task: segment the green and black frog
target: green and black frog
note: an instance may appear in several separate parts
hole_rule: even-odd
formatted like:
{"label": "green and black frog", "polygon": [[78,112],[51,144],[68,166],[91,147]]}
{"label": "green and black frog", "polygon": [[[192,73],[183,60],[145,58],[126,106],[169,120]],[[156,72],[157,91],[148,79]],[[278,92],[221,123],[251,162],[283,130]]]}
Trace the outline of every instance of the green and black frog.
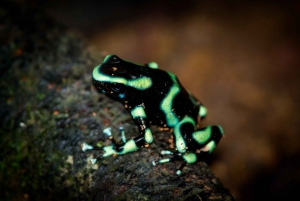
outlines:
{"label": "green and black frog", "polygon": [[174,141],[176,149],[174,152],[170,151],[163,151],[162,154],[168,154],[173,156],[153,162],[153,165],[179,160],[183,160],[184,164],[177,172],[179,175],[184,165],[194,163],[200,160],[213,150],[224,134],[221,126],[215,125],[202,128],[197,128],[197,123],[206,116],[207,112],[206,108],[189,92],[182,86],[178,79],[174,74],[158,69],[158,65],[153,61],[145,65],[141,65],[124,60],[115,55],[107,55],[104,60],[103,63],[95,67],[92,74],[93,81],[97,89],[111,97],[117,99],[123,103],[125,107],[130,113],[140,133],[135,137],[127,141],[123,131],[122,142],[116,143],[114,139],[111,145],[102,147],[92,146],[84,143],[82,147],[83,151],[96,149],[100,149],[103,153],[98,157],[90,160],[94,164],[100,159],[112,155],[124,154],[135,151],[144,146],[151,144],[153,141],[153,136],[149,125],[156,125],[160,127],[173,129]]}

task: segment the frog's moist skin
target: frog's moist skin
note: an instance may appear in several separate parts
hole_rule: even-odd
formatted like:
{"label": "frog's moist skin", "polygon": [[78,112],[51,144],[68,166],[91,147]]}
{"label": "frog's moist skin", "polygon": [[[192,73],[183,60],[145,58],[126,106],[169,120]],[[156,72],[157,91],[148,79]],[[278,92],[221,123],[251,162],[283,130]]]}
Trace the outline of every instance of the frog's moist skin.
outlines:
{"label": "frog's moist skin", "polygon": [[[168,151],[163,151],[162,154],[173,154],[171,158],[162,159],[153,163],[153,165],[178,160],[182,160],[188,163],[194,163],[201,159],[202,156],[213,151],[223,134],[222,128],[216,125],[203,128],[197,130],[197,119],[203,119],[206,115],[206,109],[192,94],[185,90],[175,75],[171,73],[158,69],[158,65],[154,62],[149,63],[145,65],[141,65],[126,61],[121,59],[115,55],[108,55],[100,65],[95,67],[92,74],[93,81],[97,89],[111,97],[117,99],[123,103],[125,107],[130,113],[139,131],[139,135],[127,142],[124,136],[122,142],[103,147],[94,147],[83,143],[83,150],[101,149],[104,153],[95,159],[90,160],[94,163],[99,159],[111,155],[120,154],[124,154],[135,151],[141,147],[153,143],[153,136],[149,126],[151,124],[166,128],[173,128],[174,137],[176,149],[175,153]],[[179,169],[176,174],[181,174]]]}

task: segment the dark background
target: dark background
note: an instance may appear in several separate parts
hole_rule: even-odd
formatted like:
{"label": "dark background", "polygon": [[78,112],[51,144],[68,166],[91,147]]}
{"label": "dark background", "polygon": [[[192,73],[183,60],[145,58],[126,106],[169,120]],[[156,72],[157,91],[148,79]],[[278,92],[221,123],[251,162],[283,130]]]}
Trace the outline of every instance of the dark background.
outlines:
{"label": "dark background", "polygon": [[59,23],[63,24],[84,37],[100,51],[103,55],[113,53],[125,59],[140,63],[156,61],[162,69],[170,71],[177,75],[184,86],[188,89],[206,105],[209,111],[208,116],[202,125],[213,124],[219,124],[223,126],[226,135],[212,155],[209,164],[212,170],[222,181],[235,197],[241,200],[285,200],[297,195],[297,190],[300,185],[300,164],[299,160],[300,152],[299,106],[300,96],[299,88],[300,54],[299,46],[300,40],[300,3],[295,1],[284,2],[264,1],[189,1],[153,1],[149,2],[135,1],[95,1],[91,0],[79,1],[64,0],[60,1],[48,1],[43,2],[33,1],[15,1],[21,4],[30,4],[38,7],[43,10]]}

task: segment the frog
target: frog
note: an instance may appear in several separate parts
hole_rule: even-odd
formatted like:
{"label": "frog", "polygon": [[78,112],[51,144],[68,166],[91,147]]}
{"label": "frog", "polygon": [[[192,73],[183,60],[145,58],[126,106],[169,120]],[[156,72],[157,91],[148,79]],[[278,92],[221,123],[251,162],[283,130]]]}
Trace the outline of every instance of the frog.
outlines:
{"label": "frog", "polygon": [[183,168],[186,164],[192,164],[201,160],[214,150],[217,145],[224,134],[222,127],[219,125],[212,125],[205,127],[199,127],[199,122],[203,120],[207,114],[207,109],[197,98],[184,88],[177,77],[172,73],[159,69],[157,62],[151,62],[144,65],[131,62],[120,58],[114,54],[110,54],[105,57],[102,63],[93,69],[92,76],[94,86],[101,92],[112,98],[121,102],[131,115],[133,120],[137,127],[139,134],[131,139],[127,141],[123,130],[121,128],[122,140],[118,143],[111,137],[112,144],[100,147],[83,143],[82,148],[83,151],[92,150],[102,150],[102,152],[98,157],[89,159],[93,164],[107,156],[125,154],[136,151],[142,147],[147,147],[153,142],[154,137],[149,125],[154,125],[172,131],[175,150],[162,150],[161,155],[170,155],[170,157],[160,159],[152,162],[153,166],[160,164],[181,160],[183,162],[180,168],[176,172],[179,176]]}

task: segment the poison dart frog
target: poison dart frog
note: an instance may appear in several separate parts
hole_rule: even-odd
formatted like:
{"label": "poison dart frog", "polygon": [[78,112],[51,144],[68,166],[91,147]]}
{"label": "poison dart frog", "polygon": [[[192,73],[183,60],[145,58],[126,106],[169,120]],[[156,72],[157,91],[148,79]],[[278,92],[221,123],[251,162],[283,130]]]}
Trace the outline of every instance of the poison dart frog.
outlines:
{"label": "poison dart frog", "polygon": [[104,60],[103,63],[95,67],[92,73],[92,76],[95,87],[100,91],[122,102],[131,115],[139,131],[139,135],[127,141],[124,132],[122,132],[122,141],[117,144],[113,138],[111,145],[101,147],[93,146],[83,143],[82,147],[82,151],[99,149],[104,152],[100,156],[90,160],[94,164],[98,160],[111,155],[115,155],[124,154],[135,151],[144,146],[151,144],[153,141],[153,135],[149,125],[156,125],[160,127],[173,129],[174,141],[176,149],[174,152],[170,151],[162,151],[161,155],[172,155],[171,157],[152,162],[154,166],[158,164],[179,160],[183,160],[183,164],[176,172],[179,176],[183,167],[187,164],[195,163],[210,152],[212,152],[223,135],[222,126],[214,125],[202,128],[197,128],[197,122],[205,117],[207,113],[206,108],[189,92],[182,86],[178,79],[174,74],[158,69],[158,66],[154,61],[144,65],[141,65],[124,60],[115,55],[107,55]]}

